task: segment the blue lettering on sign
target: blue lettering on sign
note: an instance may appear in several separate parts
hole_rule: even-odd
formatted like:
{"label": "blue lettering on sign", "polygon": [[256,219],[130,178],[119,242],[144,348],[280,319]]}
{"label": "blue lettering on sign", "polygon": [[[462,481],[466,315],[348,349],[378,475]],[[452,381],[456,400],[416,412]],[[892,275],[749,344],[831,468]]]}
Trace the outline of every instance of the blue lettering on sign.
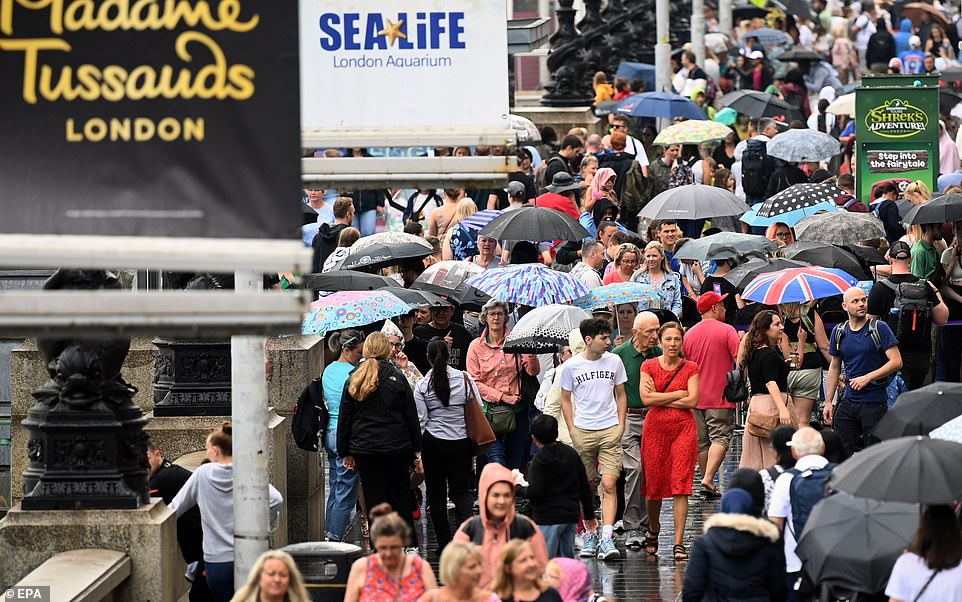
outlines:
{"label": "blue lettering on sign", "polygon": [[409,13],[402,12],[395,15],[376,13],[324,13],[319,17],[320,47],[326,51],[349,50],[386,50],[394,48],[401,50],[453,50],[466,49],[464,17],[464,12],[416,12],[413,23],[408,19]]}

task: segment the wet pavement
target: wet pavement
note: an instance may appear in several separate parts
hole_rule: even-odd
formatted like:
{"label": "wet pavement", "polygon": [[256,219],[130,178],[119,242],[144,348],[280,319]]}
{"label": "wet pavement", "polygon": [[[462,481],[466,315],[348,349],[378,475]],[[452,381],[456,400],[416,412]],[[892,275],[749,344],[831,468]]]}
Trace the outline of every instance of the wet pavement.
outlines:
{"label": "wet pavement", "polygon": [[[686,562],[674,562],[671,551],[674,542],[672,508],[671,499],[664,501],[661,513],[662,530],[659,540],[659,554],[655,557],[650,556],[642,550],[626,550],[624,543],[625,533],[616,533],[615,542],[622,556],[619,560],[603,561],[595,559],[583,559],[593,577],[595,592],[603,594],[609,601],[656,601],[680,599]],[[693,540],[701,534],[705,520],[717,511],[719,506],[719,499],[706,499],[697,493],[701,477],[696,468],[694,493],[689,500],[689,512],[684,541],[690,554]],[[438,558],[436,540],[426,512],[422,508],[422,518],[418,523],[419,539],[422,543],[421,552],[437,570]],[[733,438],[732,445],[720,470],[720,490],[725,490],[728,477],[737,469],[741,449],[741,433],[736,433]],[[360,544],[360,531],[356,523],[352,529],[354,543]],[[455,526],[453,513],[449,513],[449,521]]]}

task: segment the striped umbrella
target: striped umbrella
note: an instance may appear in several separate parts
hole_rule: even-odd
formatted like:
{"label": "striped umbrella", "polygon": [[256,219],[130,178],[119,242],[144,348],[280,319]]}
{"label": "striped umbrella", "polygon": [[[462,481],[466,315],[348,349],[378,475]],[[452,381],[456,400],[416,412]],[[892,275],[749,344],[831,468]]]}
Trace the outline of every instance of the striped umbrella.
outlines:
{"label": "striped umbrella", "polygon": [[569,274],[557,271],[540,264],[521,264],[487,270],[467,279],[465,283],[478,289],[499,300],[535,307],[556,303],[565,303],[584,296],[590,292],[584,283]]}
{"label": "striped umbrella", "polygon": [[761,274],[755,278],[745,287],[741,298],[769,305],[774,305],[793,302],[803,302],[843,294],[847,289],[857,285],[857,279],[840,269],[815,267],[802,267]]}
{"label": "striped umbrella", "polygon": [[469,232],[475,233],[480,230],[495,218],[499,216],[503,213],[501,210],[491,209],[486,209],[477,212],[461,221],[460,224],[464,226]]}

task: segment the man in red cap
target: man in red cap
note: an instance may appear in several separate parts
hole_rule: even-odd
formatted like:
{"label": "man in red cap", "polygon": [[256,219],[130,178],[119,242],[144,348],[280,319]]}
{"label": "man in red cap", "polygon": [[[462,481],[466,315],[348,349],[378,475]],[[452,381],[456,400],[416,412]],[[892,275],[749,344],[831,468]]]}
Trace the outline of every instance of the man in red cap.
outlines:
{"label": "man in red cap", "polygon": [[703,319],[686,332],[683,349],[685,357],[699,366],[701,383],[700,398],[695,413],[698,437],[698,464],[702,475],[701,488],[703,494],[708,497],[716,497],[720,495],[713,481],[729,447],[734,428],[734,405],[724,400],[722,395],[726,382],[726,375],[733,368],[739,345],[739,338],[735,328],[724,322],[726,311],[723,300],[728,296],[709,291],[698,297],[697,308]]}

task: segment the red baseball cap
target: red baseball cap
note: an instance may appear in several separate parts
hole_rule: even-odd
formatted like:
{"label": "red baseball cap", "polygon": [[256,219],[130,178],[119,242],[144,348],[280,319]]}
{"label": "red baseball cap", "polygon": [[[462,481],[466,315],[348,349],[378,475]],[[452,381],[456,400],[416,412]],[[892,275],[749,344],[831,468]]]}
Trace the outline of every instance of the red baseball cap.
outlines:
{"label": "red baseball cap", "polygon": [[713,306],[723,301],[728,295],[728,293],[721,295],[718,294],[713,291],[709,291],[699,296],[697,303],[697,310],[699,314],[707,313]]}

